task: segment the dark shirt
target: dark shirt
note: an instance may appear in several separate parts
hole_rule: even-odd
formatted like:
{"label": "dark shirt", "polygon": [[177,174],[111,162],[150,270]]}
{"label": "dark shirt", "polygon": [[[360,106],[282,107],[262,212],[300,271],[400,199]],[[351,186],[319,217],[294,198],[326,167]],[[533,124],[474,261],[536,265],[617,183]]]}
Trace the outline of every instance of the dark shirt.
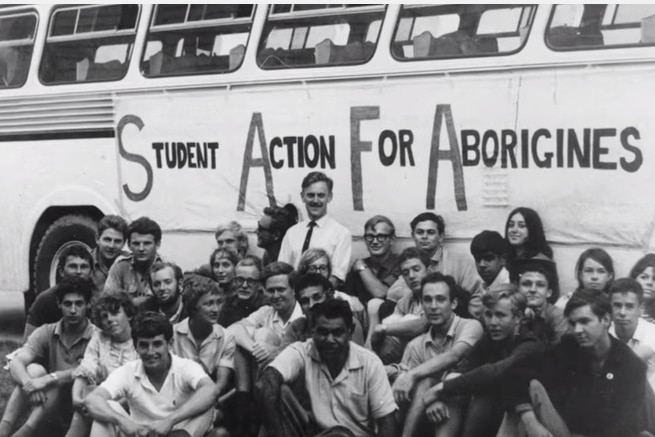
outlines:
{"label": "dark shirt", "polygon": [[38,294],[35,300],[29,310],[27,316],[26,323],[35,327],[39,327],[45,324],[54,323],[61,319],[62,315],[55,293],[57,287],[56,285]]}
{"label": "dark shirt", "polygon": [[262,293],[255,293],[249,301],[240,300],[236,294],[228,298],[221,308],[218,319],[218,324],[225,328],[246,317],[264,305],[264,298]]}
{"label": "dark shirt", "polygon": [[[596,375],[591,368],[591,356],[579,346],[572,335],[565,335],[559,344],[546,354],[539,367],[537,377],[544,386],[553,404],[571,432],[596,437],[638,436],[644,427],[641,415],[646,383],[646,366],[631,350],[628,346],[611,336],[611,348],[602,370]],[[523,391],[524,401],[529,402],[527,389]]]}
{"label": "dark shirt", "polygon": [[548,302],[543,313],[534,315],[527,323],[533,333],[547,346],[551,346],[559,343],[562,337],[569,332],[569,325],[567,320],[563,313],[562,309],[556,307]]}
{"label": "dark shirt", "polygon": [[[375,276],[375,277],[388,286],[390,286],[397,280],[400,275],[398,263],[398,255],[392,252],[383,264],[379,263],[377,259],[370,257],[363,259],[364,262]],[[365,287],[359,273],[351,270],[347,275],[343,290],[347,294],[358,297],[362,302],[366,302],[373,297],[369,291]]]}
{"label": "dark shirt", "polygon": [[444,396],[482,394],[498,394],[505,408],[513,407],[521,400],[517,393],[521,391],[523,379],[517,378],[517,375],[523,375],[530,369],[535,368],[543,356],[545,345],[532,332],[526,331],[510,339],[500,342],[491,340],[487,333],[474,345],[469,354],[454,370],[463,374],[459,377],[444,381],[443,392]]}

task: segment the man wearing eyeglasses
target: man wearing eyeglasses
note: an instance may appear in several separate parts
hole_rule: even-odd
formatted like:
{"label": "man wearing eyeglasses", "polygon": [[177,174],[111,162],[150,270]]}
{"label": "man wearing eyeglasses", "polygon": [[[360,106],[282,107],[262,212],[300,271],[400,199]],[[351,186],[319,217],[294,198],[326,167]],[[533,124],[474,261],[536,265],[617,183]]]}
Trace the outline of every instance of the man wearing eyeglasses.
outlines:
{"label": "man wearing eyeglasses", "polygon": [[238,262],[235,268],[235,276],[231,284],[234,294],[227,299],[219,314],[218,324],[226,328],[248,316],[259,308],[264,304],[264,297],[262,292],[261,277],[262,268],[260,259],[253,255],[248,255]]}

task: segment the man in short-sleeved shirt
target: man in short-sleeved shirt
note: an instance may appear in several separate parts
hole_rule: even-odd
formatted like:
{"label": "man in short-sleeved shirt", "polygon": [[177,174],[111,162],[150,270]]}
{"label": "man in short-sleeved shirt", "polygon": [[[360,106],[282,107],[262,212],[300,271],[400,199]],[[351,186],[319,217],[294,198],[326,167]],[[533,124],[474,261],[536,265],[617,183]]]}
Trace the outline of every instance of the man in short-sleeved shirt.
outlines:
{"label": "man in short-sleeved shirt", "polygon": [[219,367],[223,367],[234,370],[234,359],[235,343],[234,338],[231,333],[216,324],[213,325],[211,333],[198,345],[192,335],[189,329],[189,320],[188,317],[174,326],[174,332],[173,351],[176,355],[193,360],[201,364],[206,373],[211,376],[215,376]]}
{"label": "man in short-sleeved shirt", "polygon": [[[396,436],[395,403],[380,359],[369,351],[349,341],[353,326],[352,313],[347,303],[336,299],[332,299],[316,305],[313,310],[316,318],[312,339],[302,343],[295,343],[280,353],[264,372],[260,382],[262,390],[264,412],[269,431],[277,437],[299,435],[289,430],[304,428],[309,436],[330,429],[338,435],[348,435],[343,429],[356,437],[385,436]],[[303,377],[310,400],[314,423],[301,419],[308,414],[298,406],[294,396],[283,390],[283,385],[298,379]],[[286,408],[293,411],[290,416],[283,413]],[[371,419],[375,420],[376,431]]]}

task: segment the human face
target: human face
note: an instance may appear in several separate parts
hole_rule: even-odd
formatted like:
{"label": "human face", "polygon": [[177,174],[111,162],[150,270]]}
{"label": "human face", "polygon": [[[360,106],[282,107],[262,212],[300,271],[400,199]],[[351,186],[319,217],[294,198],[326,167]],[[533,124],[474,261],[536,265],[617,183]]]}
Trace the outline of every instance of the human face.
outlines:
{"label": "human face", "polygon": [[612,276],[602,264],[588,257],[583,264],[580,276],[581,281],[584,287],[596,290],[603,290],[607,284],[612,278]]}
{"label": "human face", "polygon": [[655,298],[655,269],[652,267],[647,267],[638,275],[636,279],[642,287],[644,294],[644,300],[650,300]]}
{"label": "human face", "polygon": [[77,293],[66,293],[58,304],[58,305],[62,313],[62,319],[67,326],[77,326],[85,321],[88,308],[88,302],[86,302],[81,294]]}
{"label": "human face", "polygon": [[505,265],[505,258],[492,252],[488,252],[480,256],[475,258],[476,268],[480,276],[487,285],[491,284]]}
{"label": "human face", "polygon": [[271,227],[272,225],[272,218],[267,215],[263,215],[258,222],[257,233],[257,246],[264,249],[270,247],[279,240],[279,236],[277,232],[272,231]]}
{"label": "human face", "polygon": [[129,247],[133,254],[135,261],[142,264],[149,264],[153,262],[156,256],[157,251],[159,247],[159,243],[155,242],[155,237],[151,234],[147,234],[131,233],[129,241]]}
{"label": "human face", "polygon": [[270,277],[266,280],[265,287],[265,292],[268,298],[270,305],[279,313],[283,313],[291,312],[296,303],[295,296],[293,289],[290,287],[288,275],[284,274]]}
{"label": "human face", "polygon": [[217,324],[220,309],[224,301],[224,297],[216,293],[207,293],[200,297],[197,303],[195,317],[205,322],[212,324]]}
{"label": "human face", "polygon": [[518,328],[520,321],[519,317],[512,312],[512,301],[508,298],[504,298],[499,300],[496,304],[489,308],[485,307],[483,311],[483,317],[485,326],[490,337],[494,341],[502,341],[511,338]]}
{"label": "human face", "polygon": [[230,259],[223,257],[218,257],[213,260],[212,269],[214,276],[219,284],[224,285],[229,284],[233,279],[235,275],[235,266]]}
{"label": "human face", "polygon": [[103,232],[96,240],[98,251],[101,257],[106,260],[112,261],[116,259],[120,254],[125,242],[123,234],[115,229],[107,228]]}
{"label": "human face", "polygon": [[592,348],[598,344],[607,334],[610,322],[610,318],[608,314],[600,318],[595,315],[589,305],[585,305],[574,310],[569,314],[568,319],[572,331],[579,346],[586,348]]}
{"label": "human face", "polygon": [[174,270],[170,267],[166,267],[151,274],[151,283],[154,295],[160,304],[166,304],[171,303],[177,300],[182,288],[182,284],[176,279]]}
{"label": "human face", "polygon": [[401,273],[408,287],[417,295],[421,293],[421,280],[428,274],[426,266],[417,258],[412,258],[405,261],[400,265]]}
{"label": "human face", "polygon": [[318,353],[322,361],[329,362],[337,361],[343,358],[348,354],[350,338],[351,334],[344,320],[340,317],[329,319],[321,315],[316,319],[313,330],[313,340]]}
{"label": "human face", "polygon": [[387,223],[381,222],[371,227],[365,229],[364,238],[367,248],[371,256],[376,257],[382,257],[390,252],[393,241],[392,228]]}
{"label": "human face", "polygon": [[312,220],[318,220],[327,214],[327,208],[329,203],[332,199],[332,193],[329,191],[327,183],[322,181],[320,182],[316,182],[308,186],[302,190],[301,195],[302,200],[306,207],[308,217]]}
{"label": "human face", "polygon": [[529,234],[526,222],[524,216],[520,213],[515,213],[510,219],[507,226],[507,235],[509,243],[513,246],[521,246],[525,244],[528,240]]}
{"label": "human face", "polygon": [[639,319],[641,315],[639,299],[635,293],[631,292],[619,292],[617,293],[612,293],[610,301],[612,309],[612,318],[617,330],[621,330],[625,332],[632,333],[636,330]]}
{"label": "human face", "polygon": [[430,255],[432,255],[441,245],[442,236],[439,233],[437,223],[430,220],[417,223],[413,233],[413,237],[417,248]]}
{"label": "human face", "polygon": [[235,277],[233,280],[233,289],[235,287],[238,298],[244,300],[250,300],[261,287],[260,278],[261,275],[258,269],[254,266],[240,266],[236,268]]}
{"label": "human face", "polygon": [[526,296],[527,302],[527,306],[536,310],[541,310],[547,303],[547,299],[552,295],[552,291],[544,274],[540,272],[525,271],[521,276],[519,280],[519,290]]}
{"label": "human face", "polygon": [[147,373],[160,373],[167,370],[170,366],[171,358],[169,352],[169,345],[162,333],[152,338],[139,337],[136,342],[136,351],[140,358]]}
{"label": "human face", "polygon": [[299,292],[299,300],[298,300],[304,315],[307,317],[311,316],[310,309],[316,305],[323,302],[327,299],[326,293],[322,286],[309,286]]}
{"label": "human face", "polygon": [[307,266],[307,273],[317,273],[325,277],[325,278],[329,278],[329,261],[326,257],[322,257],[317,259]]}
{"label": "human face", "polygon": [[239,243],[237,238],[233,231],[228,230],[224,230],[216,239],[218,248],[230,247],[239,253],[240,253]]}
{"label": "human face", "polygon": [[130,320],[124,311],[123,307],[118,307],[118,310],[114,314],[109,311],[104,311],[101,315],[101,328],[103,332],[109,336],[115,341],[119,341],[129,337],[129,333],[131,332],[130,324]]}
{"label": "human face", "polygon": [[453,310],[456,308],[457,302],[451,300],[449,286],[444,282],[438,282],[436,283],[428,283],[423,287],[422,294],[422,303],[425,315],[428,321],[432,326],[441,327],[450,322],[453,316]]}
{"label": "human face", "polygon": [[64,264],[62,271],[62,277],[71,277],[75,276],[87,278],[89,277],[91,272],[91,268],[90,264],[88,260],[80,257],[74,256],[68,256]]}

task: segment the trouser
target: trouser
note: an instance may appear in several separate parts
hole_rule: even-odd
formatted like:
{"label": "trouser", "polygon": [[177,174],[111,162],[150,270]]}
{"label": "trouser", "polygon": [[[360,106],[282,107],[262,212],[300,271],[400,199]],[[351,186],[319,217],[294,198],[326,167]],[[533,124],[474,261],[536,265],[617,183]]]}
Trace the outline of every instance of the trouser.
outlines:
{"label": "trouser", "polygon": [[460,435],[462,437],[496,437],[503,419],[504,411],[504,405],[497,396],[485,394],[483,395],[475,395],[471,397],[464,417],[462,429]]}

